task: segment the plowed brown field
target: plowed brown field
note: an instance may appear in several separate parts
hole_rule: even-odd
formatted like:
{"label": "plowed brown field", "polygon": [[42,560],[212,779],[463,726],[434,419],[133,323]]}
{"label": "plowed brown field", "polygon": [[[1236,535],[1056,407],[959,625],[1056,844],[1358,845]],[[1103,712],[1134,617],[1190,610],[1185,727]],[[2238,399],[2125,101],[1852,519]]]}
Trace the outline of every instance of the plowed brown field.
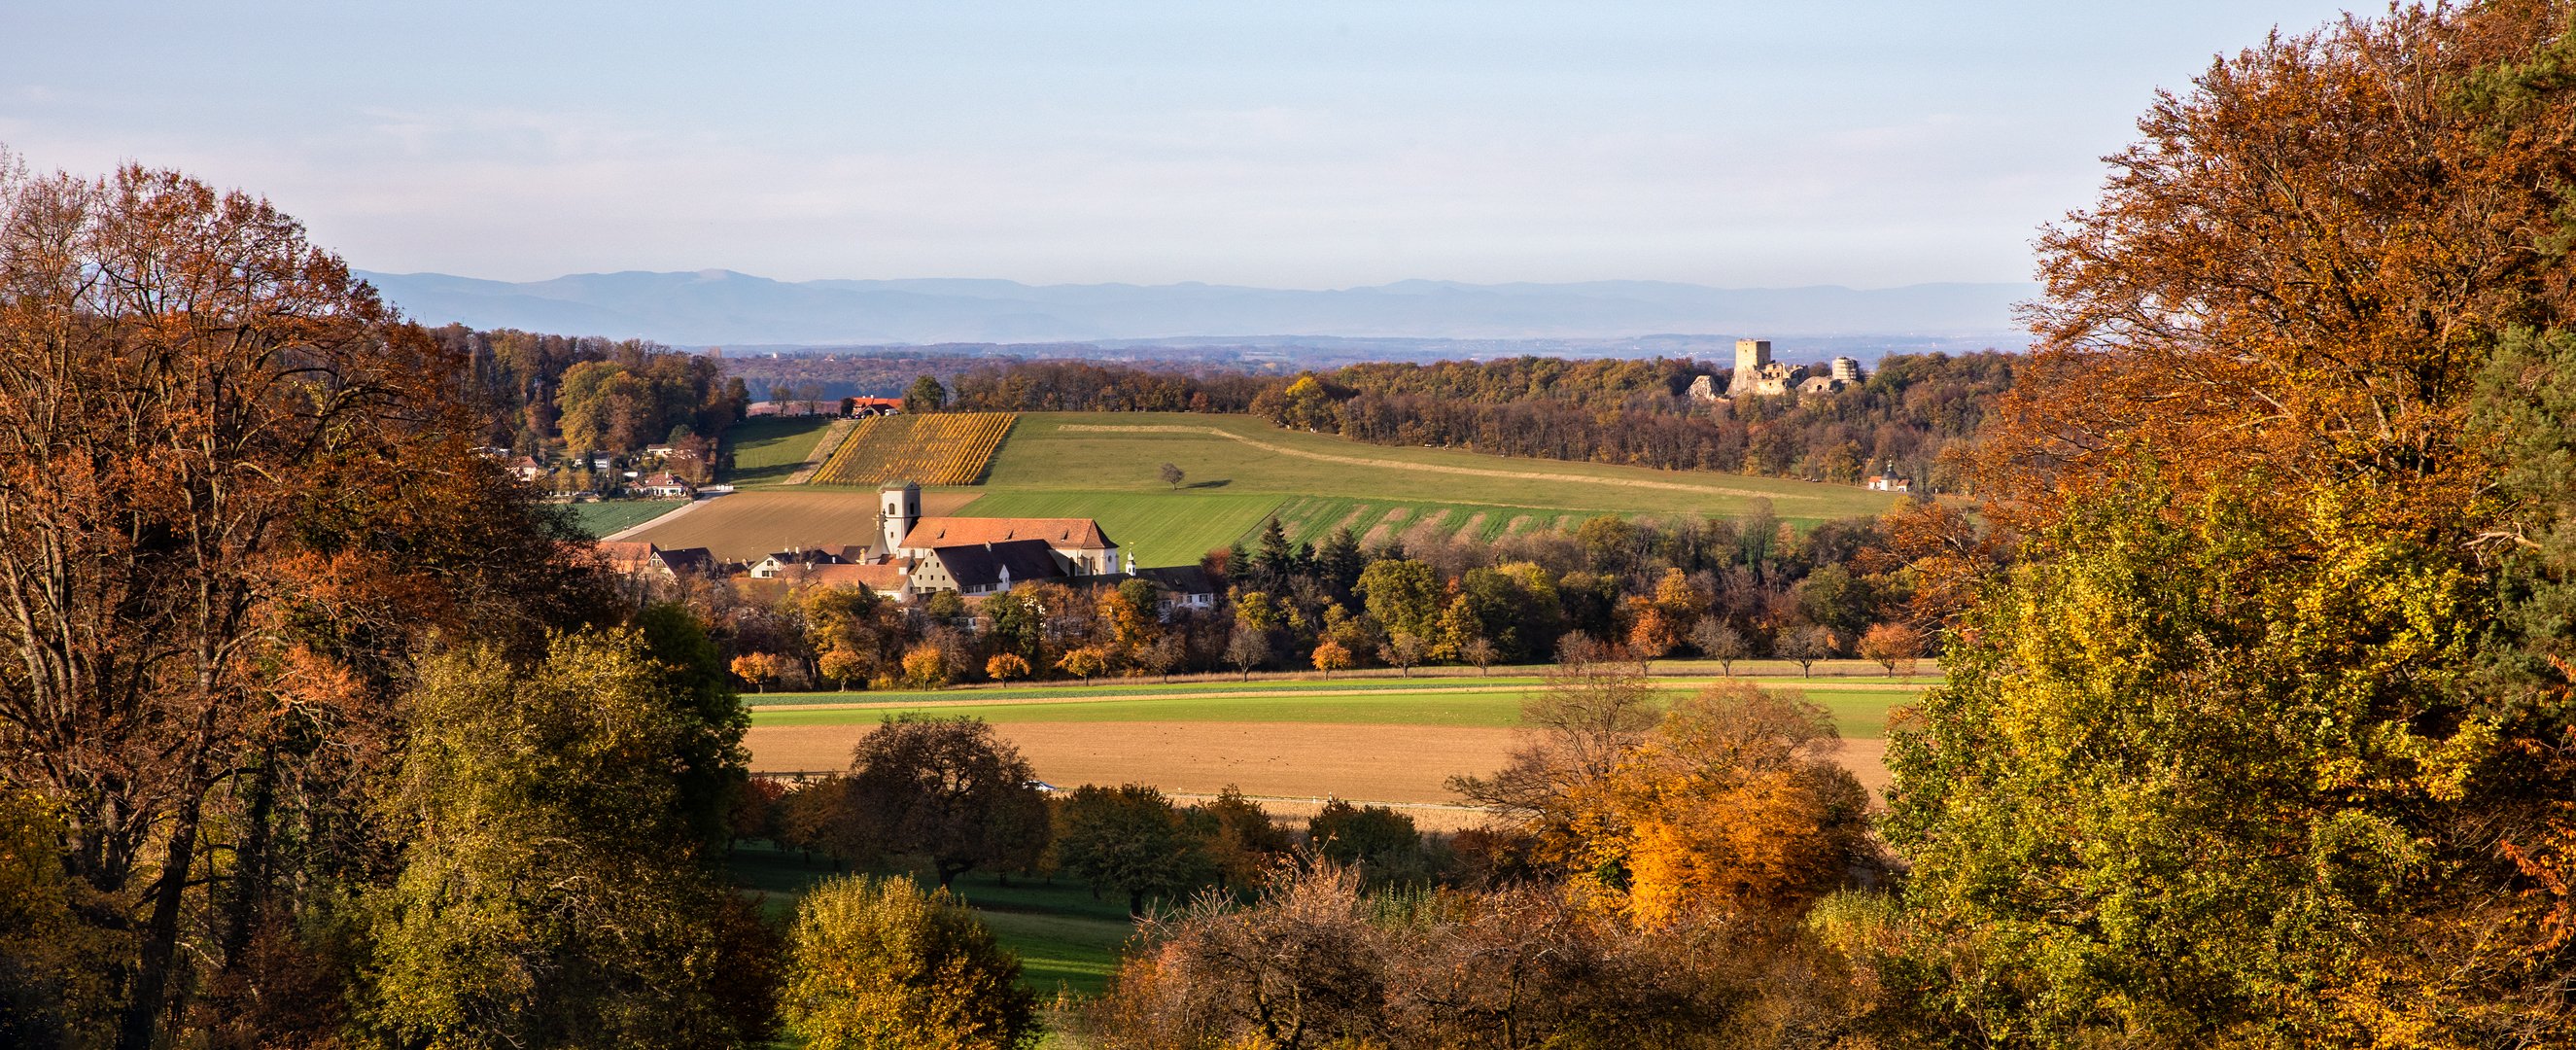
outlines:
{"label": "plowed brown field", "polygon": [[[876,492],[869,490],[803,488],[794,490],[754,490],[713,498],[684,514],[627,535],[627,540],[652,542],[665,549],[705,547],[724,560],[750,560],[784,549],[873,544],[877,535]],[[924,515],[949,515],[981,493],[932,491],[923,493]]]}
{"label": "plowed brown field", "polygon": [[[1279,800],[1337,797],[1358,801],[1412,803],[1406,811],[1424,828],[1451,829],[1475,823],[1476,813],[1452,808],[1459,800],[1443,786],[1451,775],[1491,773],[1505,762],[1522,737],[1517,729],[1298,723],[1110,722],[1106,723],[1001,723],[994,728],[1023,750],[1040,778],[1063,788],[1086,784],[1146,783],[1176,795],[1207,795],[1230,785],[1265,800],[1284,816],[1312,807]],[[824,771],[847,767],[852,746],[873,726],[754,726],[746,735],[754,771]],[[1874,795],[1883,795],[1887,783],[1882,740],[1847,740],[1841,759]]]}

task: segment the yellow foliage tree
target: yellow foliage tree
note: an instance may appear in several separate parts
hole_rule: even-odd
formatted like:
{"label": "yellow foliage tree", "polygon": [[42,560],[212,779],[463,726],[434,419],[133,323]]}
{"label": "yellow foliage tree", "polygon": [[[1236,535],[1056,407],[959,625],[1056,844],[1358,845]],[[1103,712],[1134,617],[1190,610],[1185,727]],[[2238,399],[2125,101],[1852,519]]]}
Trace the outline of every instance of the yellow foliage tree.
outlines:
{"label": "yellow foliage tree", "polygon": [[1015,1050],[1032,1045],[1039,1035],[1033,994],[1020,984],[1020,964],[967,909],[941,890],[924,893],[909,879],[875,879],[861,876],[825,882],[801,900],[781,1006],[788,1030],[812,1050]]}
{"label": "yellow foliage tree", "polygon": [[1855,862],[1868,859],[1868,797],[1851,774],[1832,759],[1841,744],[1828,713],[1794,693],[1770,693],[1747,683],[1729,682],[1676,704],[1642,746],[1629,753],[1609,779],[1610,834],[1590,843],[1597,869],[1619,866],[1627,872],[1627,911],[1638,921],[1658,924],[1699,910],[1763,907],[1802,902],[1837,886]]}

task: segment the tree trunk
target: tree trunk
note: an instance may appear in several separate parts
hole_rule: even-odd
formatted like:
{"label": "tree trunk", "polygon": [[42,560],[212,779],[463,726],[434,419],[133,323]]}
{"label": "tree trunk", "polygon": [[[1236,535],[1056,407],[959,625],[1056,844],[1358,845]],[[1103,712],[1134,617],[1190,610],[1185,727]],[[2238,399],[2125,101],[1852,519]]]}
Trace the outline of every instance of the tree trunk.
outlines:
{"label": "tree trunk", "polygon": [[250,798],[243,843],[236,854],[231,891],[220,945],[225,971],[238,971],[250,940],[251,928],[268,894],[271,830],[270,824],[276,792],[275,750],[273,742],[264,744],[259,764],[251,771]]}
{"label": "tree trunk", "polygon": [[1143,892],[1139,890],[1130,890],[1129,895],[1129,902],[1128,913],[1131,919],[1141,918],[1143,914]]}
{"label": "tree trunk", "polygon": [[165,1000],[180,916],[198,832],[202,795],[192,793],[174,826],[163,866],[152,891],[153,908],[145,931],[130,997],[125,1009],[117,1045],[120,1050],[151,1050]]}

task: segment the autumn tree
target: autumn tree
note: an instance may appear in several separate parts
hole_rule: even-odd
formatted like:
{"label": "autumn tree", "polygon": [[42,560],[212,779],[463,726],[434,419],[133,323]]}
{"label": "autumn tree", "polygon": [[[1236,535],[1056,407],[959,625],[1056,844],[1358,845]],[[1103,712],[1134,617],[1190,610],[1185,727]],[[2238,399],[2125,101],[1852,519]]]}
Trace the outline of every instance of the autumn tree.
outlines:
{"label": "autumn tree", "polygon": [[1775,693],[1732,681],[1675,704],[1636,750],[1622,758],[1607,787],[1617,829],[1590,842],[1594,870],[1624,871],[1627,912],[1643,923],[1660,923],[1703,908],[1765,911],[1798,905],[1842,884],[1852,869],[1872,862],[1867,794],[1835,757],[1842,745],[1829,714],[1795,693]]}
{"label": "autumn tree", "polygon": [[0,605],[0,782],[34,794],[61,824],[64,868],[78,890],[85,928],[107,933],[89,964],[110,976],[104,1000],[64,1003],[116,1015],[114,1043],[135,1050],[171,1040],[164,1024],[225,969],[228,985],[256,989],[247,968],[260,916],[301,909],[297,889],[334,894],[350,872],[331,857],[295,852],[279,831],[364,809],[359,793],[389,763],[399,683],[428,633],[512,638],[526,648],[552,628],[604,611],[604,594],[557,554],[578,533],[468,449],[480,425],[460,397],[467,364],[397,316],[274,206],[170,172],[128,167],[107,178],[34,177],[0,154]]}
{"label": "autumn tree", "polygon": [[1430,647],[1422,637],[1409,632],[1397,631],[1390,633],[1385,643],[1379,648],[1378,657],[1385,664],[1399,668],[1404,677],[1410,677],[1410,669],[1426,660]]}
{"label": "autumn tree", "polygon": [[1382,559],[1370,564],[1362,573],[1356,587],[1357,594],[1364,599],[1367,612],[1390,632],[1403,632],[1419,638],[1427,637],[1436,627],[1435,619],[1441,608],[1442,595],[1439,582],[1431,567],[1424,562],[1405,559]]}
{"label": "autumn tree", "polygon": [[918,689],[938,689],[946,685],[954,674],[947,656],[936,644],[922,643],[906,651],[901,664],[906,684]]}
{"label": "autumn tree", "polygon": [[940,889],[924,893],[910,879],[856,876],[830,880],[810,889],[799,899],[781,1001],[786,1029],[804,1045],[819,1050],[893,1050],[935,1046],[955,1050],[1016,1050],[1033,1045],[1041,1034],[1034,995],[1021,980],[1020,959],[998,942],[972,911]]}
{"label": "autumn tree", "polygon": [[765,685],[778,679],[781,674],[781,658],[773,654],[763,653],[747,653],[734,657],[728,668],[735,677],[755,687],[756,691],[765,693]]}
{"label": "autumn tree", "polygon": [[1901,665],[1909,678],[1914,671],[1916,661],[1923,655],[1924,641],[1920,633],[1907,625],[1893,622],[1874,625],[1860,637],[1856,647],[1859,656],[1882,665],[1890,676],[1895,675]]}
{"label": "autumn tree", "polygon": [[1524,740],[1503,768],[1488,776],[1457,776],[1446,781],[1449,789],[1521,828],[1537,840],[1542,861],[1580,871],[1585,843],[1613,822],[1607,791],[1610,779],[1622,760],[1641,743],[1660,717],[1651,683],[1608,663],[1564,665],[1552,671],[1544,688],[1525,702],[1522,714]]}
{"label": "autumn tree", "polygon": [[413,737],[390,803],[394,818],[414,830],[396,881],[375,897],[364,1023],[389,1040],[443,1045],[696,1046],[758,1040],[766,1031],[768,1004],[756,915],[714,875],[723,827],[701,828],[688,769],[710,737],[740,739],[732,719],[709,726],[688,692],[633,634],[558,637],[543,663],[523,671],[488,649],[457,653],[429,664],[414,699]]}
{"label": "autumn tree", "polygon": [[1481,676],[1487,674],[1489,667],[1500,657],[1500,650],[1491,642],[1483,638],[1471,638],[1459,647],[1459,658],[1477,667]]}
{"label": "autumn tree", "polygon": [[1353,658],[1349,649],[1329,638],[1318,643],[1312,655],[1313,665],[1329,680],[1333,671],[1348,669],[1353,665]]}
{"label": "autumn tree", "polygon": [[1056,664],[1058,669],[1081,678],[1087,685],[1091,678],[1108,671],[1111,665],[1106,650],[1096,646],[1083,646],[1066,651]]}
{"label": "autumn tree", "polygon": [[[1891,840],[1914,865],[1907,895],[1942,976],[1920,998],[1946,1007],[1963,1031],[2007,1026],[2034,1042],[2500,1045],[2551,1040],[2567,1030],[2568,782],[2554,763],[2572,724],[2562,662],[2568,621],[2551,585],[2557,487],[2524,484],[2563,463],[2558,339],[2568,305],[2566,197],[2575,116],[2563,4],[2498,3],[2409,9],[2264,41],[2154,104],[2095,206],[2042,237],[2041,348],[1976,460],[1988,518],[2022,537],[2015,564],[1983,579],[1918,720],[1891,740]],[[1994,893],[2006,881],[2046,894]]]}
{"label": "autumn tree", "polygon": [[1005,652],[990,657],[985,664],[985,674],[996,682],[1005,683],[1017,679],[1025,679],[1031,674],[1031,668],[1027,661],[1016,653]]}
{"label": "autumn tree", "polygon": [[974,718],[931,718],[909,713],[887,719],[858,743],[844,788],[847,800],[841,836],[858,858],[911,855],[928,859],[943,889],[962,873],[980,867],[1026,868],[1046,846],[1048,822],[1044,797],[1035,786],[1032,769],[1015,746],[997,737],[989,724]]}

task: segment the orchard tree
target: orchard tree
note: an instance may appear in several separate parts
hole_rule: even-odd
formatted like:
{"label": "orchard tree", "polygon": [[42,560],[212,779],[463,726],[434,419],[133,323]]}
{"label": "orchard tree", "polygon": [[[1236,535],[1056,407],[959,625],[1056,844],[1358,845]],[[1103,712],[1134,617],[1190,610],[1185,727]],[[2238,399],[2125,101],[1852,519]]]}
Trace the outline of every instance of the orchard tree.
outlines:
{"label": "orchard tree", "polygon": [[974,718],[934,718],[908,713],[887,719],[858,743],[845,785],[846,808],[840,837],[859,861],[912,854],[928,859],[943,889],[964,872],[980,867],[1023,868],[1033,862],[1046,844],[1046,803],[1029,765],[1015,746],[998,738],[989,724]]}
{"label": "orchard tree", "polygon": [[1410,668],[1425,660],[1429,647],[1421,636],[1408,632],[1396,631],[1390,633],[1386,642],[1380,649],[1378,655],[1382,662],[1399,668],[1404,677],[1410,677]]}
{"label": "orchard tree", "polygon": [[1720,662],[1722,674],[1730,676],[1732,662],[1750,657],[1750,648],[1742,634],[1722,619],[1713,616],[1703,618],[1694,626],[1692,634],[1693,643],[1703,656]]}
{"label": "orchard tree", "polygon": [[1354,661],[1349,649],[1329,638],[1318,643],[1312,655],[1312,663],[1329,680],[1333,671],[1349,669]]}
{"label": "orchard tree", "polygon": [[1111,665],[1106,651],[1099,646],[1083,646],[1067,651],[1057,662],[1058,669],[1081,678],[1086,685],[1093,677],[1107,672]]}
{"label": "orchard tree", "polygon": [[1208,882],[1215,872],[1199,839],[1187,825],[1182,813],[1154,787],[1134,785],[1111,788],[1088,784],[1074,789],[1055,813],[1056,854],[1061,870],[1090,884],[1096,891],[1109,890],[1126,894],[1130,916],[1143,916],[1146,897],[1180,895]]}
{"label": "orchard tree", "polygon": [[1017,653],[1006,652],[992,656],[986,661],[985,674],[997,682],[1006,684],[1011,681],[1027,678],[1032,672],[1029,663]]}
{"label": "orchard tree", "polygon": [[1499,657],[1500,652],[1494,643],[1480,637],[1470,639],[1459,648],[1459,655],[1461,659],[1478,667],[1480,676],[1486,675],[1490,666]]}
{"label": "orchard tree", "polygon": [[1812,663],[1829,658],[1833,655],[1836,641],[1830,629],[1820,626],[1795,626],[1783,631],[1774,643],[1775,656],[1799,664],[1802,677],[1812,677]]}
{"label": "orchard tree", "polygon": [[1250,670],[1269,661],[1271,653],[1266,632],[1251,627],[1237,626],[1230,637],[1224,655],[1227,662],[1237,667],[1244,680],[1248,682]]}
{"label": "orchard tree", "polygon": [[1896,675],[1900,665],[1909,679],[1923,651],[1924,641],[1920,632],[1905,624],[1891,622],[1874,625],[1860,637],[1856,647],[1859,655],[1882,665],[1890,676]]}

